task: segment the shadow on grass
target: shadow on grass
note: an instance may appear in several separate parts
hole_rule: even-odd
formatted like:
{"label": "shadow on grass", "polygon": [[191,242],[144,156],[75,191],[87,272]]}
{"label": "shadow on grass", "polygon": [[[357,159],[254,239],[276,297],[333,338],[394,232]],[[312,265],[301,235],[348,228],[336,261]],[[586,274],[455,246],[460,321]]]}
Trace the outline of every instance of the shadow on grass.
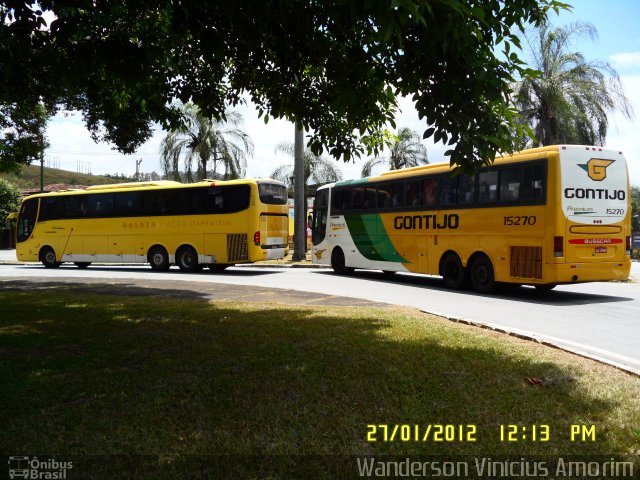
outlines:
{"label": "shadow on grass", "polygon": [[[170,465],[189,468],[189,455],[230,455],[230,461],[245,462],[239,455],[268,455],[286,463],[291,455],[425,455],[434,454],[461,455],[613,453],[618,446],[607,433],[600,434],[597,444],[570,442],[569,425],[603,422],[619,405],[595,397],[575,378],[581,372],[527,354],[524,348],[442,324],[388,313],[380,309],[331,311],[215,305],[199,301],[154,298],[154,302],[103,295],[73,295],[44,291],[35,293],[0,292],[4,312],[0,320],[0,405],[0,451],[8,455],[48,452],[72,455],[149,455],[182,458]],[[367,443],[368,424],[418,424],[421,439],[427,424],[461,424],[466,434],[474,426],[476,442],[384,441],[382,429],[376,429],[377,443]],[[549,442],[500,442],[500,424],[549,425]],[[523,380],[528,377],[555,379],[550,386],[530,386]]]}

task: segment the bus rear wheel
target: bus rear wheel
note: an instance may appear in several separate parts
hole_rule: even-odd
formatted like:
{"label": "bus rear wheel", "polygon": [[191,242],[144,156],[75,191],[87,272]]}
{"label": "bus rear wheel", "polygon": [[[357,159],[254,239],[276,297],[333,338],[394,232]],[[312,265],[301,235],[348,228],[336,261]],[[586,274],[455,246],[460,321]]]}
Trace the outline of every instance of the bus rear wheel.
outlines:
{"label": "bus rear wheel", "polygon": [[355,269],[352,267],[347,267],[344,253],[341,248],[335,248],[332,253],[331,260],[331,265],[335,273],[342,275],[352,274]]}
{"label": "bus rear wheel", "polygon": [[56,255],[54,251],[51,247],[44,247],[40,252],[39,258],[45,268],[56,268],[60,266],[62,262],[57,262]]}
{"label": "bus rear wheel", "polygon": [[157,271],[168,271],[170,267],[169,258],[167,253],[165,249],[161,247],[153,247],[148,254],[148,260],[151,266],[152,270]]}
{"label": "bus rear wheel", "polygon": [[493,291],[495,287],[494,271],[490,259],[484,255],[481,255],[472,262],[470,272],[471,282],[475,290],[480,293],[489,293]]}
{"label": "bus rear wheel", "polygon": [[184,246],[179,249],[176,255],[176,263],[182,271],[191,273],[199,270],[202,268],[198,262],[198,257],[197,253],[195,249],[189,246]]}
{"label": "bus rear wheel", "polygon": [[81,269],[85,269],[92,264],[90,263],[92,262],[74,262],[74,263],[77,267]]}
{"label": "bus rear wheel", "polygon": [[468,275],[459,258],[455,253],[449,253],[442,261],[441,273],[445,286],[450,289],[459,290],[467,286],[468,280]]}

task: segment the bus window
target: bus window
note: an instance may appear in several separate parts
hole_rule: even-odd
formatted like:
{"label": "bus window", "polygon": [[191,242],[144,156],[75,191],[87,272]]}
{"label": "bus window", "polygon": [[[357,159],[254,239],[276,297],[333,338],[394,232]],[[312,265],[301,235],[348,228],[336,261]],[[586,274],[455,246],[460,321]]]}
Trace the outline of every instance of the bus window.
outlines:
{"label": "bus window", "polygon": [[19,216],[19,220],[17,228],[17,242],[25,242],[31,235],[35,226],[38,207],[38,199],[30,199],[23,202]]}
{"label": "bus window", "polygon": [[544,169],[542,164],[536,164],[534,165],[527,165],[523,167],[523,182],[521,194],[521,199],[525,201],[529,200],[530,201],[540,200],[544,198]]}
{"label": "bus window", "polygon": [[262,183],[262,182],[258,184],[259,197],[262,203],[268,204],[272,204],[285,205],[287,202],[287,194],[286,187],[282,185],[270,183]]}
{"label": "bus window", "polygon": [[495,202],[497,199],[498,177],[498,172],[494,170],[495,171],[484,171],[479,173],[479,183],[478,202],[483,203]]}
{"label": "bus window", "polygon": [[468,204],[472,204],[474,201],[474,194],[475,178],[472,176],[462,175],[457,177],[458,181],[457,196],[457,203],[463,205]]}
{"label": "bus window", "polygon": [[378,193],[379,197],[382,196],[382,200],[385,200],[383,205],[378,204],[378,208],[397,208],[402,206],[403,202],[403,183],[399,182],[395,183],[385,184],[378,186]]}
{"label": "bus window", "polygon": [[61,217],[70,219],[77,218],[85,218],[87,213],[86,196],[73,195],[73,196],[64,197],[62,200],[62,208]]}
{"label": "bus window", "polygon": [[422,201],[421,198],[420,181],[409,181],[404,185],[406,185],[405,194],[405,205],[408,207],[421,205]]}
{"label": "bus window", "polygon": [[339,189],[332,191],[331,210],[331,215],[341,215],[343,210],[342,206],[343,204],[343,194],[344,190]]}
{"label": "bus window", "polygon": [[364,207],[364,188],[360,187],[356,187],[358,188],[352,189],[352,209],[363,209]]}
{"label": "bus window", "polygon": [[365,190],[365,203],[364,208],[367,209],[374,209],[376,206],[376,188],[377,187],[374,186],[370,187],[366,187]]}
{"label": "bus window", "polygon": [[511,202],[518,201],[520,197],[520,189],[521,175],[522,171],[520,167],[516,167],[512,168],[500,169],[500,202]]}
{"label": "bus window", "polygon": [[93,194],[87,196],[87,211],[86,216],[91,218],[102,217],[109,217],[113,215],[114,203],[112,194]]}
{"label": "bus window", "polygon": [[422,181],[422,197],[423,205],[429,207],[433,207],[436,205],[437,195],[437,182],[436,178],[429,178]]}
{"label": "bus window", "polygon": [[61,218],[61,211],[63,199],[59,197],[43,197],[41,201],[40,213],[38,218],[38,222],[57,219]]}
{"label": "bus window", "polygon": [[446,175],[439,178],[439,203],[442,205],[452,205],[456,203],[457,178],[453,178],[449,175]]}

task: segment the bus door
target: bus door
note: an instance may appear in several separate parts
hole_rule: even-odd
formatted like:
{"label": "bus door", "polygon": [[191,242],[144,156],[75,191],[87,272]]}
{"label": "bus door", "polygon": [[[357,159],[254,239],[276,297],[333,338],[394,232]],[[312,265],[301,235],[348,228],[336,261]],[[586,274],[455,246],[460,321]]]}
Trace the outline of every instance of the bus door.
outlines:
{"label": "bus door", "polygon": [[325,189],[317,191],[314,203],[312,231],[312,242],[314,246],[318,245],[325,239],[326,233],[328,214],[328,197],[329,189]]}
{"label": "bus door", "polygon": [[34,199],[28,199],[23,202],[21,208],[18,219],[17,234],[17,242],[23,242],[29,239],[35,227],[38,210],[38,204],[39,200],[36,198]]}

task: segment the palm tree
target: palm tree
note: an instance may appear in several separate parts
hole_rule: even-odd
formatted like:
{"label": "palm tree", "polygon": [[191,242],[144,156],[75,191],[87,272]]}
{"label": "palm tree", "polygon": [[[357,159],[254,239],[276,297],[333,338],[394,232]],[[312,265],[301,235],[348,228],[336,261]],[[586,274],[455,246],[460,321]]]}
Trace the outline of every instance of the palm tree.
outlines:
{"label": "palm tree", "polygon": [[[170,131],[161,143],[161,155],[162,167],[166,176],[180,181],[180,161],[184,156],[184,165],[187,181],[192,182],[194,163],[196,163],[197,175],[200,179],[208,177],[231,179],[244,177],[246,170],[247,158],[253,156],[253,144],[248,134],[241,129],[243,119],[240,113],[232,111],[226,113],[226,120],[220,121],[205,117],[197,106],[192,103],[188,103],[180,106],[183,117],[183,124],[179,127]],[[224,175],[217,172],[219,164],[224,168]],[[207,170],[210,163],[214,166],[212,170]]]}
{"label": "palm tree", "polygon": [[515,106],[520,112],[523,122],[531,127],[535,136],[533,146],[563,143],[594,145],[603,145],[608,127],[607,111],[618,109],[629,119],[632,115],[632,107],[624,94],[622,85],[617,73],[608,62],[586,61],[581,52],[570,52],[571,42],[581,36],[586,35],[593,39],[598,35],[594,25],[579,22],[563,27],[554,28],[546,23],[524,36],[532,58],[531,67],[541,72],[538,76],[521,80],[515,87]]}
{"label": "palm tree", "polygon": [[[330,160],[320,155],[314,154],[310,149],[306,149],[304,153],[304,175],[305,185],[309,185],[310,182],[317,185],[335,182],[342,179],[342,173],[336,166],[335,161]],[[290,190],[294,187],[292,182],[294,166],[293,164],[286,164],[279,167],[271,173],[271,177],[285,183]],[[276,148],[276,153],[281,153],[293,157],[294,155],[294,145],[289,143],[281,143]]]}
{"label": "palm tree", "polygon": [[420,134],[406,127],[399,129],[397,134],[390,148],[390,155],[387,157],[379,157],[370,159],[363,165],[362,172],[362,177],[370,176],[373,168],[379,165],[387,164],[390,170],[412,167],[429,163],[428,160],[426,147],[421,142]]}

